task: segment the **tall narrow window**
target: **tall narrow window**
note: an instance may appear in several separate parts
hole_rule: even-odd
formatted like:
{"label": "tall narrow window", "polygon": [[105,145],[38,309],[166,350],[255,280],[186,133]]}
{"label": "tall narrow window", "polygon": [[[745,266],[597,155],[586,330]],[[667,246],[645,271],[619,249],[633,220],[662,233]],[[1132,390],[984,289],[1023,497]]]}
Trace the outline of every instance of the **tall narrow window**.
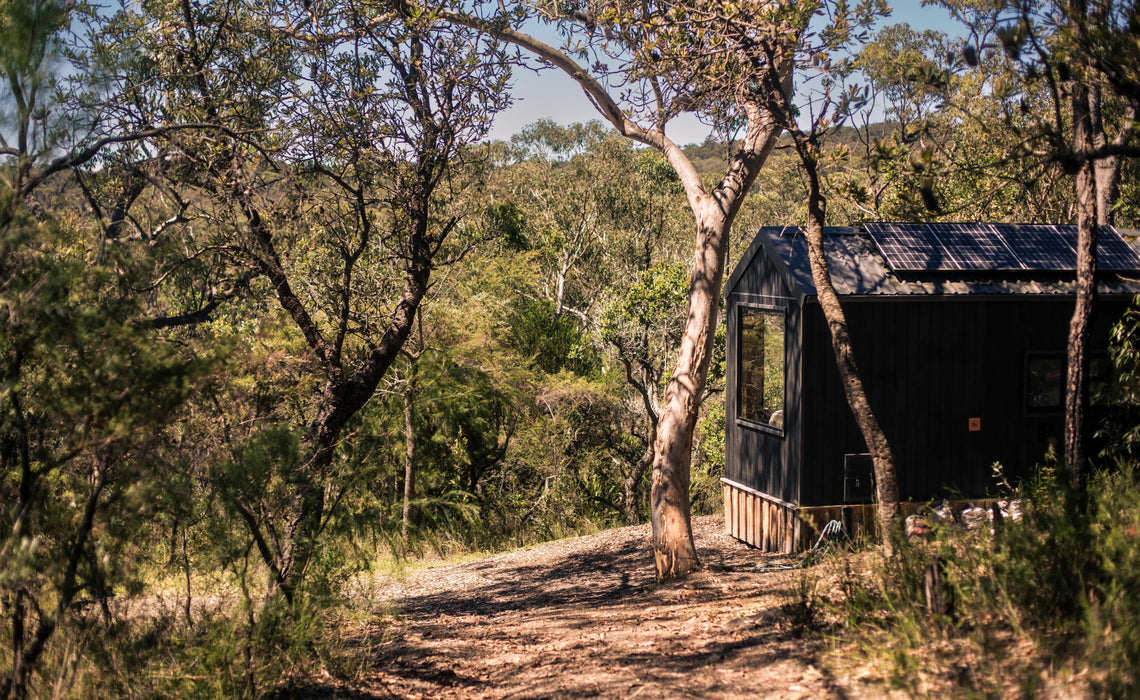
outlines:
{"label": "tall narrow window", "polygon": [[783,311],[742,308],[740,314],[740,363],[739,418],[768,425],[782,430],[784,418],[785,356],[785,315]]}

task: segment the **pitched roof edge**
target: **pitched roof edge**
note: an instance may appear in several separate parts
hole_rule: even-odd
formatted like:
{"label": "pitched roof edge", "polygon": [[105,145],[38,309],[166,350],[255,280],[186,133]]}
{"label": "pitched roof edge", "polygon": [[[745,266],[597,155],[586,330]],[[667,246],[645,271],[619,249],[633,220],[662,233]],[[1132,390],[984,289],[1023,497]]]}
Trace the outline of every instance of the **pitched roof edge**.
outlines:
{"label": "pitched roof edge", "polygon": [[785,263],[771,242],[769,232],[777,231],[781,233],[791,230],[797,233],[803,231],[802,226],[787,226],[762,226],[756,232],[751,243],[727,280],[722,287],[722,297],[727,298],[733,291],[757,254],[762,250],[776,267],[788,288],[793,290],[798,296],[798,301],[802,302],[805,295],[804,291],[796,281],[792,272]]}

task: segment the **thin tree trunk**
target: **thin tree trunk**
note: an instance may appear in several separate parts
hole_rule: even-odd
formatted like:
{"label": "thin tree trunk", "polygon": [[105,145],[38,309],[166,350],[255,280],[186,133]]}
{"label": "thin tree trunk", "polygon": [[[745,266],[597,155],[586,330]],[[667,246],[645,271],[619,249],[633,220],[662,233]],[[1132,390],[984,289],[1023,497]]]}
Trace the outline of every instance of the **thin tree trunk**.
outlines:
{"label": "thin tree trunk", "polygon": [[192,624],[192,599],[191,576],[191,570],[188,549],[188,528],[182,528],[182,546],[183,562],[186,590],[186,596],[184,608],[185,615],[188,626]]}
{"label": "thin tree trunk", "polygon": [[[1120,181],[1123,162],[1123,155],[1115,154],[1095,160],[1096,209],[1098,225],[1115,225],[1115,205],[1120,195]],[[1088,106],[1090,122],[1092,146],[1097,150],[1105,150],[1109,144],[1103,120],[1101,91],[1099,87],[1093,85],[1088,92]],[[1112,145],[1121,147],[1130,144],[1136,116],[1137,104],[1133,102],[1125,106],[1122,120]]]}
{"label": "thin tree trunk", "polygon": [[16,591],[14,602],[11,609],[13,658],[11,675],[7,682],[4,697],[12,696],[17,697],[25,693],[26,678],[24,677],[27,671],[24,660],[25,638],[25,625],[27,613],[26,605],[24,601],[24,591],[22,587]]}
{"label": "thin tree trunk", "polygon": [[568,266],[562,266],[558,271],[556,277],[555,304],[554,303],[553,318],[556,320],[561,317],[563,311],[565,283]]}
{"label": "thin tree trunk", "polygon": [[[1097,196],[1095,162],[1083,158],[1076,173],[1075,186],[1078,230],[1076,272],[1076,303],[1069,330],[1067,353],[1068,357],[1065,405],[1065,464],[1071,486],[1081,495],[1084,487],[1084,464],[1083,443],[1084,415],[1088,400],[1088,362],[1087,349],[1090,332],[1090,320],[1097,293],[1095,278],[1097,263]],[[1088,87],[1077,80],[1073,86],[1072,106],[1074,123],[1074,150],[1079,157],[1091,149],[1094,139]]]}
{"label": "thin tree trunk", "polygon": [[855,361],[853,348],[844,312],[832,283],[823,245],[823,225],[825,221],[826,199],[823,195],[814,152],[801,150],[800,155],[808,178],[809,188],[807,238],[811,271],[819,302],[830,332],[833,351],[849,407],[872,456],[879,509],[879,524],[885,554],[889,557],[894,554],[894,539],[900,518],[899,497],[894,454],[867,398]]}
{"label": "thin tree trunk", "polygon": [[408,541],[409,533],[413,512],[412,502],[415,494],[415,470],[417,458],[417,445],[414,427],[414,396],[416,388],[416,363],[412,361],[409,368],[409,374],[403,395],[404,420],[405,424],[405,471],[401,531],[401,535],[404,541]]}
{"label": "thin tree trunk", "polygon": [[639,500],[640,486],[642,479],[653,463],[655,432],[650,439],[648,446],[631,473],[625,476],[622,483],[622,503],[624,519],[627,525],[635,525],[640,523]]}
{"label": "thin tree trunk", "polygon": [[[648,432],[645,451],[631,472],[623,478],[623,507],[626,523],[630,525],[638,524],[640,515],[638,505],[641,480],[654,462],[660,412],[656,388],[660,377],[658,371],[651,363],[639,361],[640,369],[637,377],[633,370],[633,360],[625,355],[625,349],[619,347],[619,355],[624,368],[626,382],[637,390],[645,409],[648,422]],[[647,339],[643,336],[643,342],[648,343]]]}

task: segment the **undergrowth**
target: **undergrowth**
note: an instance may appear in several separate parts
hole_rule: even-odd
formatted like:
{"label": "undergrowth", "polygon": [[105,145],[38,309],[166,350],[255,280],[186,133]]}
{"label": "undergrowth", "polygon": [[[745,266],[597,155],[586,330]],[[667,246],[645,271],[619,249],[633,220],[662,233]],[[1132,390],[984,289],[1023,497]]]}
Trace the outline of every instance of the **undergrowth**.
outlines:
{"label": "undergrowth", "polygon": [[[1076,693],[1110,697],[1140,696],[1140,472],[1130,463],[1092,475],[1084,499],[1069,491],[1052,470],[1042,469],[1035,481],[1013,494],[1023,502],[1024,517],[970,530],[954,524],[936,524],[931,539],[900,542],[897,557],[887,560],[852,552],[831,562],[833,586],[803,586],[804,605],[798,607],[797,624],[834,637],[837,664],[876,669],[863,675],[884,675],[892,686],[913,696],[1032,696]],[[927,598],[927,577],[939,565],[944,611],[933,610]]]}
{"label": "undergrowth", "polygon": [[365,605],[342,600],[312,600],[288,606],[280,597],[257,601],[229,602],[197,607],[189,620],[180,609],[120,610],[109,620],[93,613],[67,635],[61,635],[37,685],[36,697],[210,697],[249,698],[290,695],[316,677],[352,682],[367,662],[369,649],[385,639],[381,625],[386,615]]}

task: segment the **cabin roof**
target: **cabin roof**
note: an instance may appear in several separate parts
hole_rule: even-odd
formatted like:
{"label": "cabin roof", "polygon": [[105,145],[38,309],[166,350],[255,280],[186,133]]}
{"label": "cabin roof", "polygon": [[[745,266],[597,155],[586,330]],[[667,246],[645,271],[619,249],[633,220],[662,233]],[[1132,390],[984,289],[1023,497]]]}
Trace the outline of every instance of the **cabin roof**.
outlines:
{"label": "cabin roof", "polygon": [[[826,227],[824,243],[834,285],[839,296],[952,296],[985,295],[1031,296],[1072,295],[1075,289],[1073,269],[1011,269],[1010,264],[997,269],[948,269],[946,264],[909,264],[910,269],[894,269],[865,227]],[[779,227],[762,227],[725,285],[725,295],[733,291],[756,255],[763,253],[775,262],[788,283],[802,295],[816,296],[808,261],[807,243],[802,227],[783,226]],[[1127,296],[1140,294],[1140,265],[1116,264],[1119,269],[1098,271],[1098,293],[1108,296]],[[1130,229],[1118,229],[1119,237],[1136,255],[1140,255],[1140,232]],[[1051,229],[1070,230],[1075,240],[1075,227],[1056,226]]]}

